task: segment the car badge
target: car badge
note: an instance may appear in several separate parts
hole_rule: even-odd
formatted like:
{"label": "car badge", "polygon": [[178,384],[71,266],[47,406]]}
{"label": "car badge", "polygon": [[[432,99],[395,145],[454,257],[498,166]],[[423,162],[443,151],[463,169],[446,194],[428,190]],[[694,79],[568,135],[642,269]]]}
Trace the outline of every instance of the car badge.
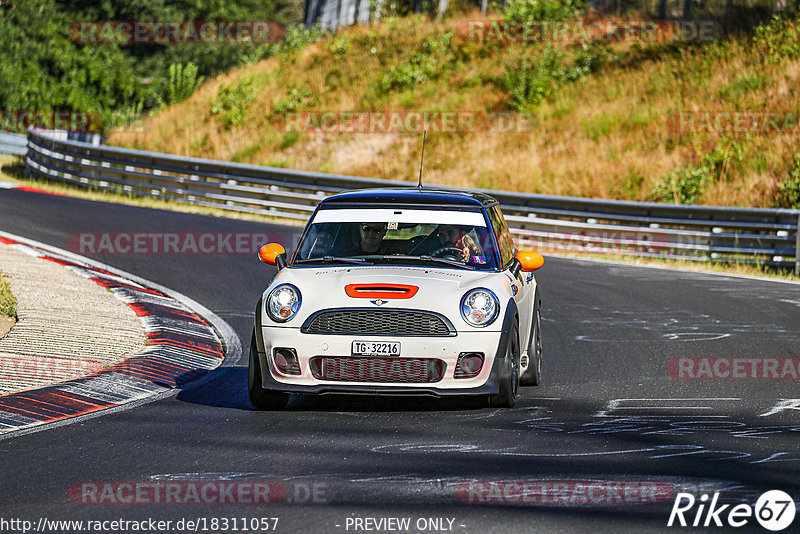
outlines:
{"label": "car badge", "polygon": [[518,293],[518,288],[516,284],[512,284],[512,292],[514,296]]}
{"label": "car badge", "polygon": [[389,301],[381,299],[377,299],[375,300],[371,300],[372,303],[378,306],[382,306],[382,305],[387,303]]}

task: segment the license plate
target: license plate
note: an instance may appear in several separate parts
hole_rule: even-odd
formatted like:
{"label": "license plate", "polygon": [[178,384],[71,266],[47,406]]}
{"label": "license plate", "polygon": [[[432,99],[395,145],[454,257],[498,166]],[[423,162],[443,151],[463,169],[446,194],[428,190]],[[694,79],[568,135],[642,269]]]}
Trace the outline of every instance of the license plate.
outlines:
{"label": "license plate", "polygon": [[353,341],[351,348],[351,355],[356,356],[400,356],[400,342],[361,341]]}

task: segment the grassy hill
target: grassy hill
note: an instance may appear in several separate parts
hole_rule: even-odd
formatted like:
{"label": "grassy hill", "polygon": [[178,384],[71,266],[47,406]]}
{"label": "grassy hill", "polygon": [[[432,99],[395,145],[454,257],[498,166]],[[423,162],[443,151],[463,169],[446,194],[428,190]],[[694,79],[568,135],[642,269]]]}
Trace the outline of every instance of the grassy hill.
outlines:
{"label": "grassy hill", "polygon": [[[438,23],[423,17],[389,18],[376,25],[353,27],[254,64],[205,81],[187,101],[162,109],[134,128],[120,129],[109,138],[112,144],[184,155],[355,175],[416,180],[421,136],[416,133],[300,133],[284,129],[287,114],[310,111],[430,111],[504,113],[527,120],[524,132],[429,132],[425,169],[426,183],[608,198],[731,205],[800,207],[800,139],[797,128],[783,123],[788,113],[796,119],[800,101],[800,24],[795,18],[768,20],[759,27],[735,29],[712,43],[684,42],[667,33],[647,42],[537,43],[478,42],[464,37],[464,25],[480,16],[472,13]],[[698,112],[757,113],[782,112],[779,131],[726,132],[718,131],[681,132],[674,129],[677,114]]]}

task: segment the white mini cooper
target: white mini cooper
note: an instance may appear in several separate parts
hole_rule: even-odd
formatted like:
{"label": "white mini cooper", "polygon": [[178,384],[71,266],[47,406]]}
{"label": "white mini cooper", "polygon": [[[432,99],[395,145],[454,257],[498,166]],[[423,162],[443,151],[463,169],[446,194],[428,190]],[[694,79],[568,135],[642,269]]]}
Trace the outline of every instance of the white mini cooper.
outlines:
{"label": "white mini cooper", "polygon": [[285,408],[291,393],[311,394],[340,393],[449,396],[454,395],[485,395],[493,406],[513,407],[519,396],[519,385],[538,385],[541,379],[542,349],[539,291],[533,272],[544,264],[542,255],[528,250],[516,251],[507,225],[495,198],[480,194],[422,189],[379,189],[340,193],[324,199],[314,211],[290,259],[280,244],[265,245],[259,253],[261,260],[279,270],[257,304],[250,351],[248,379],[249,398],[256,408]]}

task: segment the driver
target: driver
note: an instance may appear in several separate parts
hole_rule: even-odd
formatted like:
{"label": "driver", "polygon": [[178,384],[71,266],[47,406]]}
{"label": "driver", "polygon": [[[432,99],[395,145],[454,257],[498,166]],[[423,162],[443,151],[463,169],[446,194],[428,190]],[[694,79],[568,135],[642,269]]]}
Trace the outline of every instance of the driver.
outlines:
{"label": "driver", "polygon": [[360,239],[359,243],[361,251],[365,254],[373,255],[378,254],[387,254],[387,249],[383,243],[383,239],[387,231],[385,223],[363,223],[358,225]]}
{"label": "driver", "polygon": [[462,226],[452,225],[440,225],[436,232],[439,243],[439,250],[450,248],[458,249],[461,252],[462,260],[468,263],[472,256],[479,256],[479,251],[478,247],[472,238],[468,233],[471,228]]}

